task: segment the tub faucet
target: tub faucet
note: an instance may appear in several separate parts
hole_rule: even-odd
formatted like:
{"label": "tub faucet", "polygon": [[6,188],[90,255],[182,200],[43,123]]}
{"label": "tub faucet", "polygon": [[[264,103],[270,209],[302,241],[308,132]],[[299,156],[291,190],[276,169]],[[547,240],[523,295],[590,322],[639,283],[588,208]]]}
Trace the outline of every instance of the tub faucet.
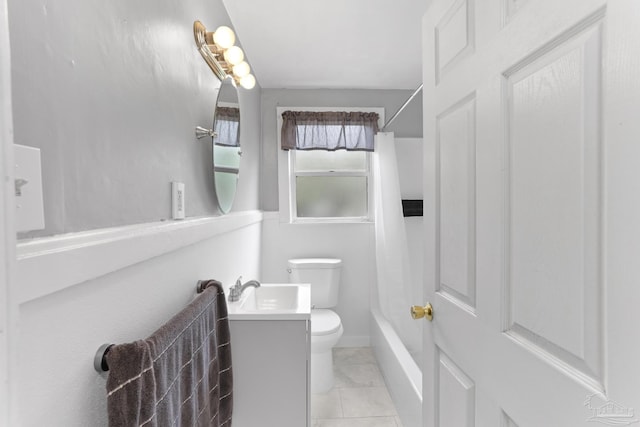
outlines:
{"label": "tub faucet", "polygon": [[260,287],[260,282],[256,280],[250,280],[243,284],[242,283],[242,275],[236,281],[235,285],[230,288],[230,292],[228,298],[228,302],[235,302],[239,300],[244,290],[249,286]]}

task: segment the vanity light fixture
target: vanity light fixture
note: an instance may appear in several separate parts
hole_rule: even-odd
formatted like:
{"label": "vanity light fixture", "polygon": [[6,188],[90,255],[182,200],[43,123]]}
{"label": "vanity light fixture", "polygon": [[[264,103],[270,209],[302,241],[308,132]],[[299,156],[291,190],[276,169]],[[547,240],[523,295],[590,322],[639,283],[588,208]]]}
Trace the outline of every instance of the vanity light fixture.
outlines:
{"label": "vanity light fixture", "polygon": [[236,38],[232,29],[223,25],[214,32],[207,32],[206,27],[199,21],[194,21],[194,36],[199,52],[216,76],[222,81],[228,76],[232,77],[235,84],[241,86],[246,89],[252,89],[256,83],[255,77],[250,72],[250,68],[248,64],[244,59],[244,53],[240,47],[234,45]]}

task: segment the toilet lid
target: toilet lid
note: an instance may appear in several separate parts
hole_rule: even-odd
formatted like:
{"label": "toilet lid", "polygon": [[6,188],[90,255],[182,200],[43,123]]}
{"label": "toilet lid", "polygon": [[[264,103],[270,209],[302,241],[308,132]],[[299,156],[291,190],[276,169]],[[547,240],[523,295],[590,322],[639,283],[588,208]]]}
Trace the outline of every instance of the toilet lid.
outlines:
{"label": "toilet lid", "polygon": [[312,335],[328,335],[337,332],[341,325],[341,319],[335,312],[325,309],[314,309],[311,313],[311,331]]}

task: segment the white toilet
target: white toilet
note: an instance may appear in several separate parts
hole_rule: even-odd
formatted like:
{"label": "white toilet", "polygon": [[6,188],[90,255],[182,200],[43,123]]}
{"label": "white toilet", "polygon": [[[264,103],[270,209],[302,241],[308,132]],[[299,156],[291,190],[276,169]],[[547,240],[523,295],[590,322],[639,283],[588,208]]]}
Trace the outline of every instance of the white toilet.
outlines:
{"label": "white toilet", "polygon": [[310,283],[311,312],[311,393],[323,393],[329,391],[333,386],[333,366],[332,349],[337,343],[343,333],[343,329],[340,317],[333,311],[328,308],[337,306],[338,292],[342,262],[340,259],[324,258],[309,258],[305,259],[292,259],[288,261],[289,283]]}

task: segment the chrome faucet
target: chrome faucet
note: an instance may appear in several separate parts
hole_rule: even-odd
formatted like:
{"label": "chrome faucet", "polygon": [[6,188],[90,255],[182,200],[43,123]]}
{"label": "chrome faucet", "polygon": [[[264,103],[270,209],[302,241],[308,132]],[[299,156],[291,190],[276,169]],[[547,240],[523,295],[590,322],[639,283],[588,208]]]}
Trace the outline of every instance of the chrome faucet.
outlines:
{"label": "chrome faucet", "polygon": [[260,282],[256,280],[250,280],[243,284],[242,283],[242,275],[236,281],[235,285],[230,288],[230,292],[228,298],[228,302],[235,302],[239,300],[244,290],[249,286],[260,287]]}

